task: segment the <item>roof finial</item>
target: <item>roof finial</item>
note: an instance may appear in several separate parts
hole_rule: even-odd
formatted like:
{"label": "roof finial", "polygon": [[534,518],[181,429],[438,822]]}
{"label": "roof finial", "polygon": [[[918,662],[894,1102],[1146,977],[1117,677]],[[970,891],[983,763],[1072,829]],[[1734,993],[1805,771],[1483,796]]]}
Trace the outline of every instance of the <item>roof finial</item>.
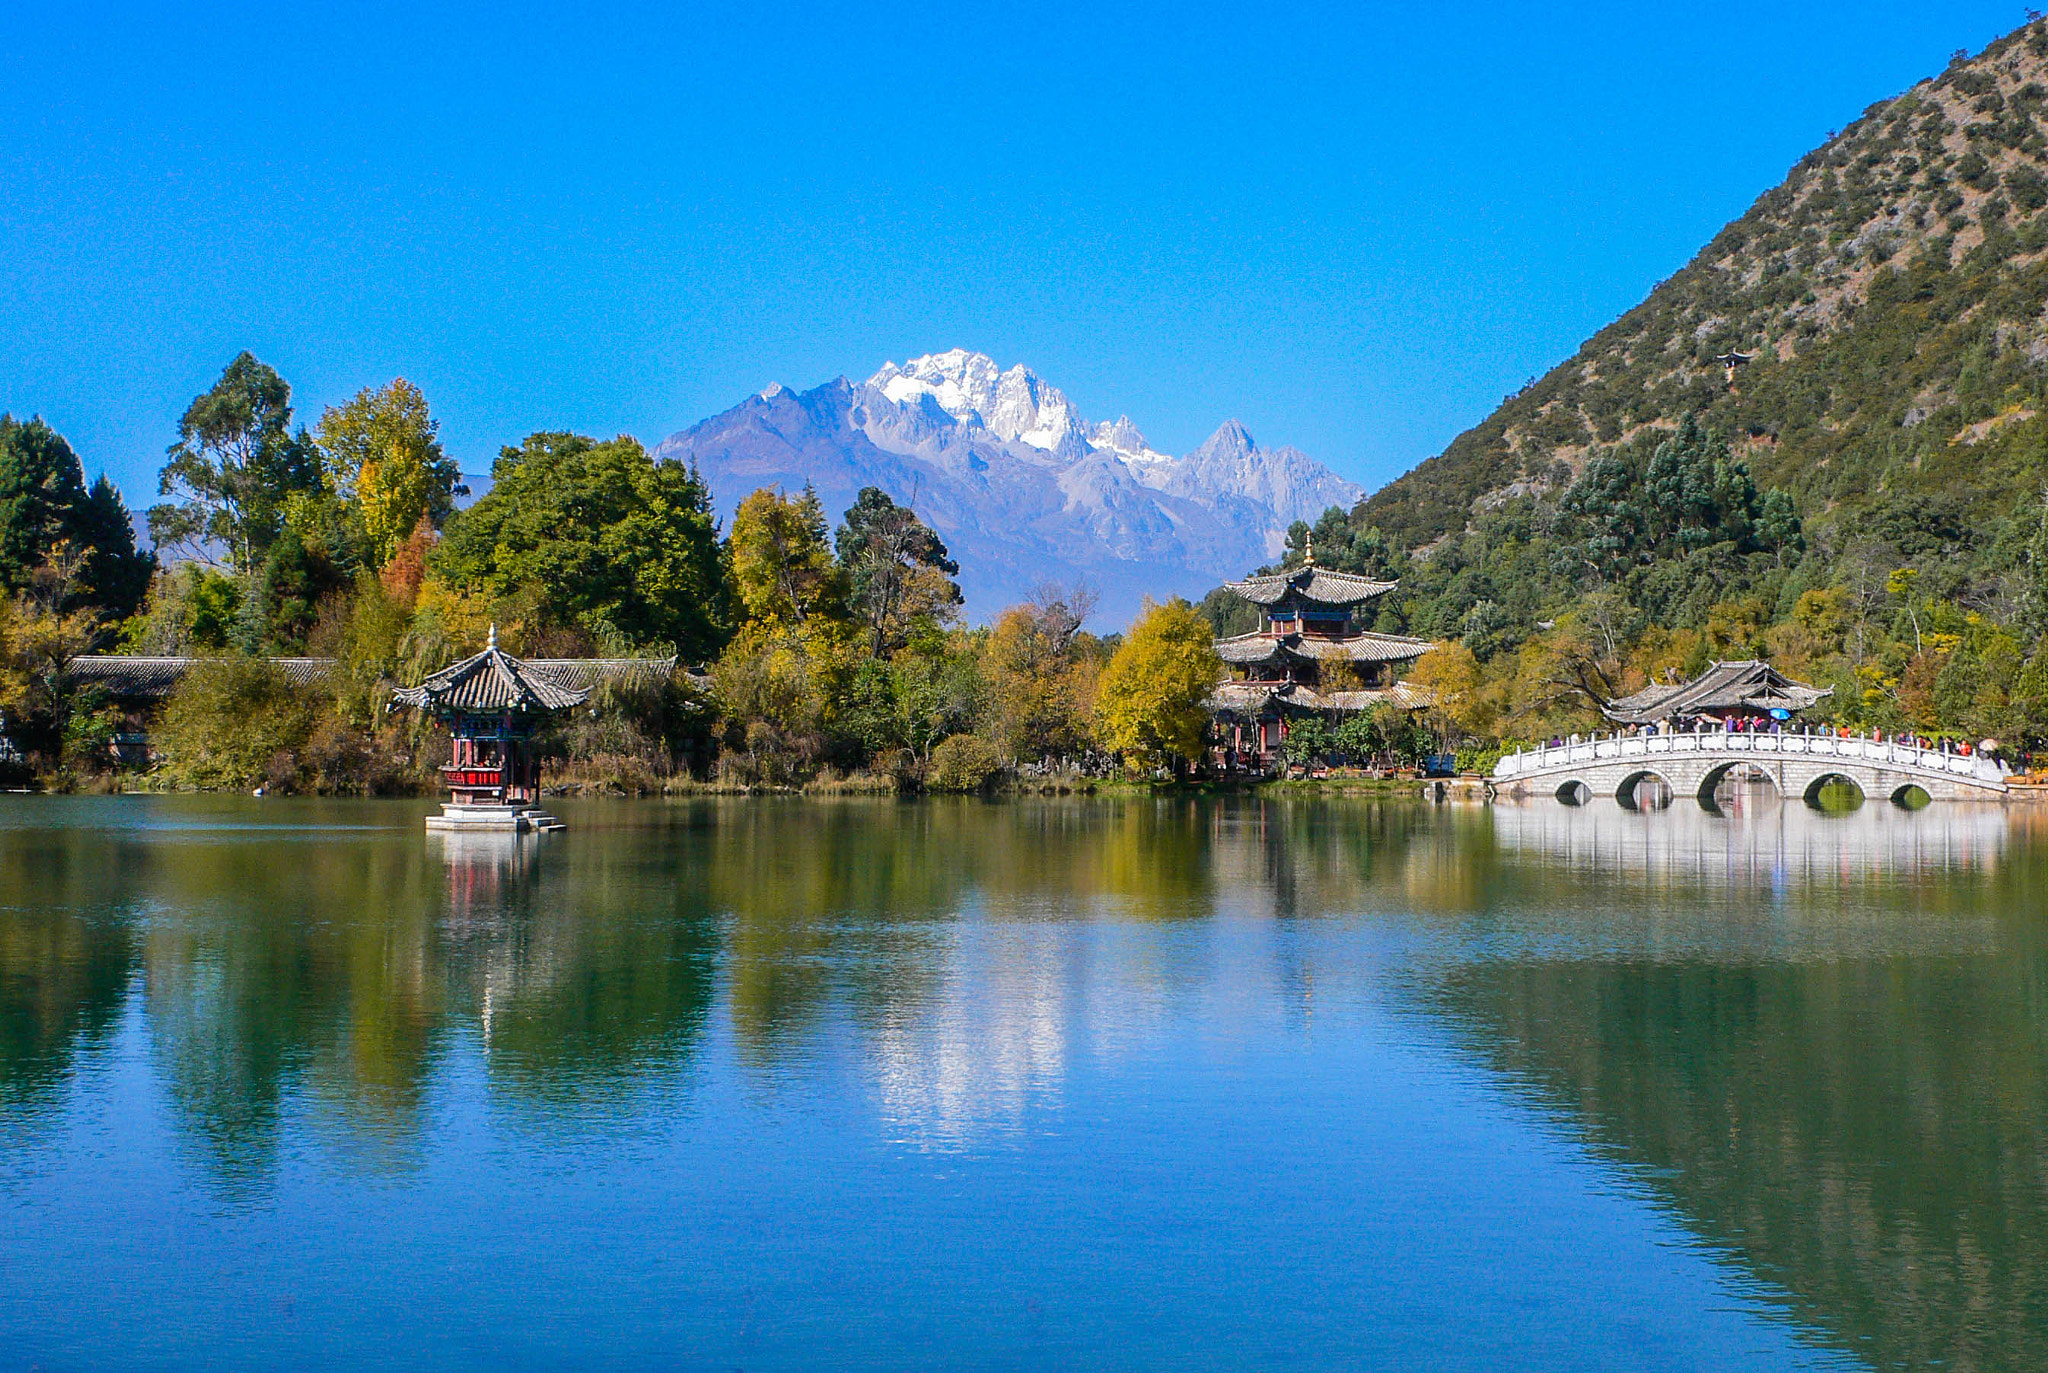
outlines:
{"label": "roof finial", "polygon": [[1315,556],[1313,550],[1312,529],[1304,533],[1304,566],[1315,566]]}
{"label": "roof finial", "polygon": [[487,643],[487,650],[497,650],[497,637],[495,624],[494,620],[489,627]]}

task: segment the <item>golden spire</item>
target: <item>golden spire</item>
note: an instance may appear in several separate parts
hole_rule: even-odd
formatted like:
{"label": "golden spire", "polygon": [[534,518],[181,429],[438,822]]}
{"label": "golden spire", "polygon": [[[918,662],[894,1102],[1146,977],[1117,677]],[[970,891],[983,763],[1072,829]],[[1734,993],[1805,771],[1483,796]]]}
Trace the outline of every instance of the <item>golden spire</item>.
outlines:
{"label": "golden spire", "polygon": [[1312,537],[1312,530],[1305,532],[1304,541],[1304,556],[1303,560],[1304,566],[1315,566]]}

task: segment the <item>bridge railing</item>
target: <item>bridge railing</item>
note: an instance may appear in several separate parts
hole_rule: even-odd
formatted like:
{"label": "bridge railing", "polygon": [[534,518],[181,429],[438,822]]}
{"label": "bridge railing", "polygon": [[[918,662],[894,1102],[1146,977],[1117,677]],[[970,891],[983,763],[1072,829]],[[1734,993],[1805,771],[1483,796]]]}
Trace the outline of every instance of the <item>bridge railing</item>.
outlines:
{"label": "bridge railing", "polygon": [[1931,748],[1865,736],[1806,733],[1750,733],[1710,730],[1634,735],[1596,735],[1554,746],[1540,746],[1501,757],[1492,774],[1497,781],[1616,760],[1686,754],[1705,754],[1734,759],[1757,755],[1841,758],[1846,761],[2000,785],[2008,772],[1998,761],[1977,754],[1965,755],[1939,746]]}

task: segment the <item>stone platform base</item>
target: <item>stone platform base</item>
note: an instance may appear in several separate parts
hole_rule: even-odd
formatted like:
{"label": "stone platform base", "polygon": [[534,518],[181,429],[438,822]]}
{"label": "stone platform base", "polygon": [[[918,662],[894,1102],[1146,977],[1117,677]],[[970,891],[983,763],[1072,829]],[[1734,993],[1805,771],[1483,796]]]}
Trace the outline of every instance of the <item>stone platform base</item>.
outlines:
{"label": "stone platform base", "polygon": [[428,831],[484,833],[553,833],[567,828],[557,818],[534,807],[507,805],[458,805],[444,804],[442,814],[426,816],[425,826]]}

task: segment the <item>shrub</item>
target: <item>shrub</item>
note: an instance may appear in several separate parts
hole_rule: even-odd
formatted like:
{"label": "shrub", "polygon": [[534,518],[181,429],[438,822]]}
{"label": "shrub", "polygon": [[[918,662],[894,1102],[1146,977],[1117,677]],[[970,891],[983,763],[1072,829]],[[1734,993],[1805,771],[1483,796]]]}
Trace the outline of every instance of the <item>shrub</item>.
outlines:
{"label": "shrub", "polygon": [[960,733],[942,741],[932,752],[926,783],[930,790],[942,792],[974,792],[985,790],[996,780],[1002,769],[1001,754],[993,743],[977,735]]}
{"label": "shrub", "polygon": [[1331,749],[1332,741],[1328,726],[1319,716],[1307,716],[1293,722],[1281,749],[1290,765],[1306,767],[1325,757]]}
{"label": "shrub", "polygon": [[205,789],[242,788],[263,780],[284,783],[295,770],[290,761],[313,735],[324,699],[317,693],[296,689],[278,667],[258,659],[218,658],[195,664],[169,698],[153,738],[167,772],[179,784]]}

